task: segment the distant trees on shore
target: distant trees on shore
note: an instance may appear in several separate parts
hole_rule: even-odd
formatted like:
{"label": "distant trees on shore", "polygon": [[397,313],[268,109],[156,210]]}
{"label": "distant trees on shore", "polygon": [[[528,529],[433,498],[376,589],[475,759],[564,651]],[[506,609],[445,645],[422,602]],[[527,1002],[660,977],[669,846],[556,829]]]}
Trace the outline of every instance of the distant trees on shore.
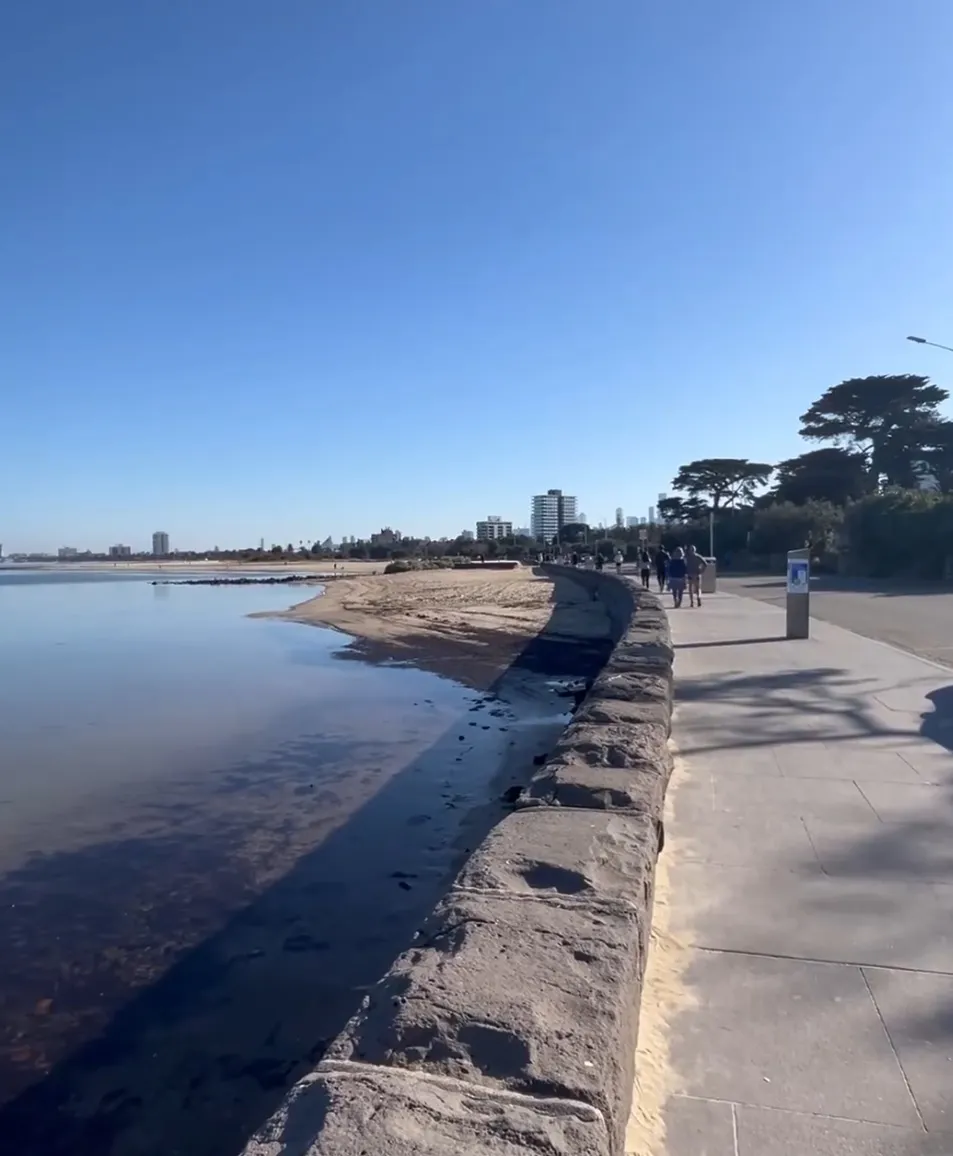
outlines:
{"label": "distant trees on shore", "polygon": [[802,438],[827,444],[773,465],[741,459],[714,458],[697,460],[680,467],[671,485],[678,493],[658,505],[665,524],[661,536],[671,544],[690,540],[701,546],[708,541],[710,516],[716,520],[716,552],[738,566],[775,564],[787,550],[809,545],[823,563],[847,572],[877,576],[907,575],[928,579],[953,578],[953,424],[939,412],[950,393],[920,375],[902,374],[849,379],[827,389],[800,417]]}

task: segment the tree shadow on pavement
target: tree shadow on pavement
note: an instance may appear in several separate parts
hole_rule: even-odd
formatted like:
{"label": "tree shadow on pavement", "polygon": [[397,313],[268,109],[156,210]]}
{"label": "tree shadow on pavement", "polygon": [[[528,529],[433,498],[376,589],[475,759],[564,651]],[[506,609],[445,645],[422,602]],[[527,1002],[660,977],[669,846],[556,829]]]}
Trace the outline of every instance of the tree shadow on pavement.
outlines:
{"label": "tree shadow on pavement", "polygon": [[[731,672],[714,676],[683,679],[677,683],[676,704],[709,704],[714,708],[706,720],[705,731],[709,738],[702,744],[693,746],[690,740],[678,743],[682,755],[711,753],[717,751],[776,746],[794,742],[833,743],[861,738],[910,737],[907,731],[885,726],[869,705],[873,680],[858,679],[839,667],[814,667],[753,675]],[[745,716],[745,738],[738,743],[738,716],[733,710],[721,711],[721,707],[740,709]]]}

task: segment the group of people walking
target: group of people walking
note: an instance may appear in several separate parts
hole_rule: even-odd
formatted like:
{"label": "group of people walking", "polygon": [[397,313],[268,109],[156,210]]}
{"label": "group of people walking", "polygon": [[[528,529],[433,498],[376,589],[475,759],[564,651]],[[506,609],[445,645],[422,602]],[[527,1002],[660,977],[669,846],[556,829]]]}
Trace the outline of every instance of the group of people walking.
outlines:
{"label": "group of people walking", "polygon": [[690,607],[701,606],[701,577],[707,567],[707,563],[692,544],[684,549],[676,546],[670,554],[662,545],[656,550],[653,558],[647,550],[642,550],[639,561],[641,584],[646,589],[650,588],[652,572],[654,570],[659,592],[664,592],[667,586],[672,595],[674,608],[680,608],[687,588]]}
{"label": "group of people walking", "polygon": [[[701,576],[707,568],[707,560],[699,554],[692,544],[683,549],[676,546],[670,553],[662,545],[651,555],[647,548],[641,550],[637,559],[642,586],[646,589],[650,588],[653,569],[655,574],[659,592],[664,592],[667,588],[672,594],[674,608],[681,608],[687,589],[690,607],[701,606]],[[617,551],[614,557],[616,571],[621,574],[625,556],[621,551]],[[602,554],[597,554],[595,561],[596,569],[602,570],[605,563]],[[579,565],[580,559],[578,553],[573,553],[569,559],[573,567]]]}

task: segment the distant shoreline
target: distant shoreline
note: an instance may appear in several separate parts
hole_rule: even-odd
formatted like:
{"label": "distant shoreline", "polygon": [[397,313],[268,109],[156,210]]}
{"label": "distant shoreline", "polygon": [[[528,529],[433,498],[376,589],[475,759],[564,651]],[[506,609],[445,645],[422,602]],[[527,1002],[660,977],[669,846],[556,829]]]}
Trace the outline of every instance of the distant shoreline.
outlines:
{"label": "distant shoreline", "polygon": [[263,561],[248,562],[235,559],[184,560],[174,559],[157,559],[153,561],[101,561],[79,562],[75,561],[9,562],[0,563],[0,569],[13,571],[82,572],[149,572],[158,570],[186,571],[192,569],[229,569],[256,572],[286,569],[311,573],[320,576],[330,576],[336,574],[361,574],[382,571],[388,561],[307,559],[296,561],[278,559],[273,562]]}

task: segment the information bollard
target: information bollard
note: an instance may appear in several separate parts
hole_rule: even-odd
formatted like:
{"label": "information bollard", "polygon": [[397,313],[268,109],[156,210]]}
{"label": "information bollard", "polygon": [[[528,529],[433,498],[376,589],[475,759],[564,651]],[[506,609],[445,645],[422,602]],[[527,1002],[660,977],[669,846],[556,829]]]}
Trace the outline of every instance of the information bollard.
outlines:
{"label": "information bollard", "polygon": [[790,551],[787,556],[786,638],[791,639],[805,639],[809,637],[810,610],[810,551],[806,549]]}
{"label": "information bollard", "polygon": [[700,593],[707,595],[717,593],[717,566],[716,559],[712,557],[705,558],[706,564],[706,568],[702,573],[700,583]]}

